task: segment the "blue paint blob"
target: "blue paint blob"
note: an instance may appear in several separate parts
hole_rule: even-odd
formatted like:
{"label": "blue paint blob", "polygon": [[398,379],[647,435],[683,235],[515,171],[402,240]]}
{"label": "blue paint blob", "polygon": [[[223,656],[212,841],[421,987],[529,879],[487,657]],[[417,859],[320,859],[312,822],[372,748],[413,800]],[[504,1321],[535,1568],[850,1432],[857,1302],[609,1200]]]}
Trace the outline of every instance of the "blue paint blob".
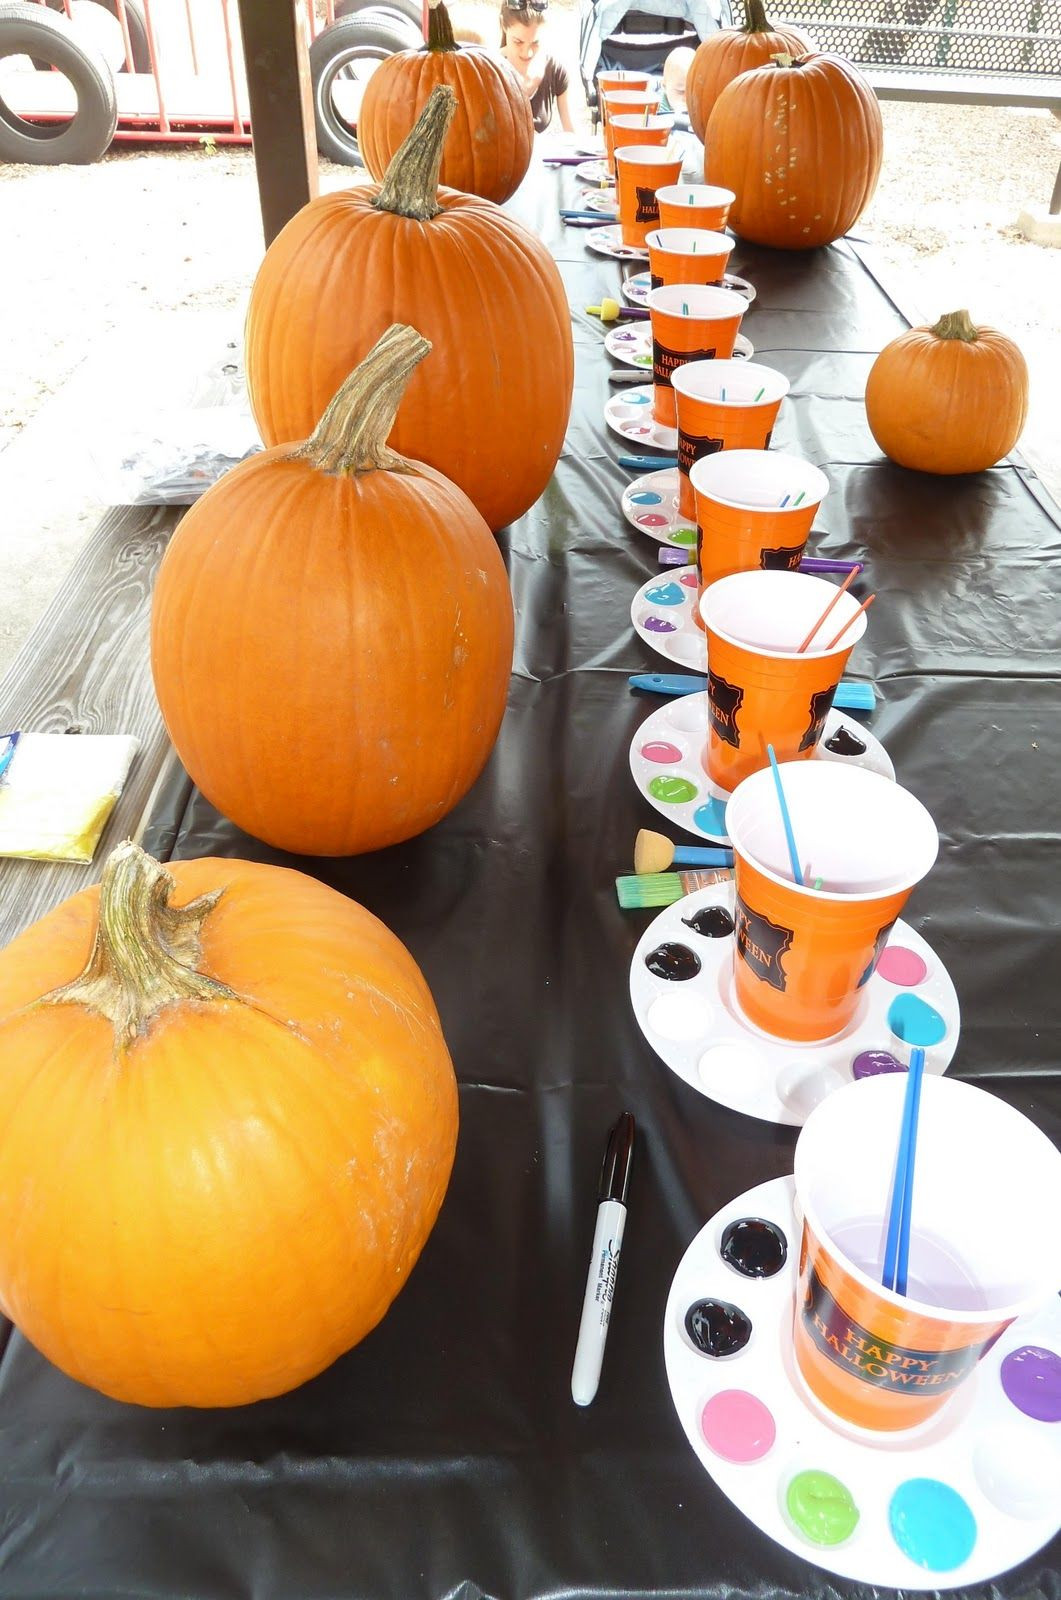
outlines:
{"label": "blue paint blob", "polygon": [[940,1043],[946,1036],[947,1026],[942,1016],[922,999],[910,993],[903,993],[892,1002],[887,1015],[888,1025],[893,1033],[907,1045],[929,1047]]}
{"label": "blue paint blob", "polygon": [[646,394],[640,394],[636,392],[629,392],[625,398],[627,404],[633,406],[642,406],[650,403],[650,396]]}
{"label": "blue paint blob", "polygon": [[713,797],[697,808],[693,816],[693,824],[704,833],[716,837],[728,837],[725,824],[726,810],[726,802]]}
{"label": "blue paint blob", "polygon": [[657,586],[645,591],[644,597],[649,603],[659,606],[675,606],[682,605],[685,601],[685,594],[683,588],[673,582]]}
{"label": "blue paint blob", "polygon": [[642,491],[629,496],[632,503],[639,505],[653,505],[660,504],[662,500],[662,496],[657,493],[649,491]]}
{"label": "blue paint blob", "polygon": [[953,1489],[938,1480],[921,1478],[907,1480],[894,1492],[889,1507],[889,1521],[892,1534],[898,1547],[919,1566],[931,1572],[949,1572],[960,1566],[972,1554],[977,1538],[976,1521],[966,1501]]}

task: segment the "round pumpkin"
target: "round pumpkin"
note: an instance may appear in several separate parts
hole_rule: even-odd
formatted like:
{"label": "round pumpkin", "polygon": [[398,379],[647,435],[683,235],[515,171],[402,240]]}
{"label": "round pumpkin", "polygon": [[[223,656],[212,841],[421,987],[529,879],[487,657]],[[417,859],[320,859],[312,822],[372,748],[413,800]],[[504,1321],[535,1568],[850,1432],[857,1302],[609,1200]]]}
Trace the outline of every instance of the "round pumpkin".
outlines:
{"label": "round pumpkin", "polygon": [[384,446],[407,375],[430,347],[412,329],[395,327],[386,334],[339,392],[309,442],[270,449],[225,474],[183,517],[160,567],[152,607],[151,644],[155,687],[167,730],[187,771],[213,805],[244,830],[281,849],[320,856],[349,855],[407,840],[442,818],[471,787],[492,749],[506,702],[513,646],[513,610],[505,567],[488,526],[462,491],[430,467],[398,456]]}
{"label": "round pumpkin", "polygon": [[529,168],[534,136],[533,119],[528,100],[516,76],[505,61],[477,49],[460,49],[443,0],[429,0],[427,42],[423,49],[396,53],[383,61],[367,83],[359,111],[357,128],[359,149],[372,176],[379,181],[424,108],[435,85],[446,84],[455,91],[459,109],[444,146],[439,177],[442,184],[501,204],[515,192]]}
{"label": "round pumpkin", "polygon": [[706,134],[705,181],[731,189],[736,194],[727,222],[740,237],[754,243],[785,249],[805,249],[827,244],[842,236],[859,217],[875,191],[882,159],[883,127],[877,98],[867,81],[849,61],[831,54],[812,54],[797,58],[784,55],[733,80],[721,93],[710,115]]}
{"label": "round pumpkin", "polygon": [[254,415],[267,445],[308,437],[337,388],[385,329],[395,322],[413,323],[431,341],[435,353],[414,376],[402,401],[391,443],[397,451],[436,467],[466,492],[495,531],[511,522],[535,503],[550,479],[564,442],[573,391],[573,352],[568,301],[556,264],[541,241],[491,202],[437,188],[438,159],[455,103],[452,89],[438,87],[381,185],[358,186],[318,197],[292,218],[269,248],[252,289],[246,328],[246,372]]}
{"label": "round pumpkin", "polygon": [[930,473],[948,475],[978,472],[997,463],[1013,448],[1025,424],[1028,402],[1028,369],[1022,352],[1008,337],[987,326],[975,327],[966,310],[944,314],[934,326],[910,329],[887,345],[873,363],[868,379],[865,400],[868,424],[881,450],[898,465]]}
{"label": "round pumpkin", "polygon": [[715,103],[724,88],[741,73],[770,62],[779,53],[801,56],[815,49],[812,40],[801,30],[786,23],[775,24],[768,20],[762,0],[745,0],[746,21],[743,27],[722,29],[710,35],[697,48],[686,79],[687,108],[692,129],[700,141],[704,140],[708,119]]}
{"label": "round pumpkin", "polygon": [[297,871],[233,860],[203,859],[164,867],[127,842],[106,862],[102,886],[77,893],[14,940],[0,956],[0,1303],[25,1336],[68,1375],[119,1400],[150,1406],[231,1406],[282,1393],[320,1372],[377,1324],[405,1282],[435,1222],[451,1173],[459,1117],[454,1074],[430,992],[409,953],[374,915]]}

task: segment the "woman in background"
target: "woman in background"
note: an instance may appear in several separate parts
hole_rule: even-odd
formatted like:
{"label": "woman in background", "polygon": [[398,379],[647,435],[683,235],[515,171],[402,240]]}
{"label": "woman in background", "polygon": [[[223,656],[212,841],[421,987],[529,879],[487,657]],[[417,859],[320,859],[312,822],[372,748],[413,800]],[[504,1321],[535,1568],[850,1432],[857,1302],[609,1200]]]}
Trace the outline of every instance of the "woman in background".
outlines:
{"label": "woman in background", "polygon": [[565,67],[543,48],[544,17],[548,0],[525,0],[524,5],[502,3],[500,10],[501,54],[518,76],[530,105],[536,132],[543,132],[549,125],[555,109],[564,132],[574,132],[574,126],[569,101],[569,75]]}

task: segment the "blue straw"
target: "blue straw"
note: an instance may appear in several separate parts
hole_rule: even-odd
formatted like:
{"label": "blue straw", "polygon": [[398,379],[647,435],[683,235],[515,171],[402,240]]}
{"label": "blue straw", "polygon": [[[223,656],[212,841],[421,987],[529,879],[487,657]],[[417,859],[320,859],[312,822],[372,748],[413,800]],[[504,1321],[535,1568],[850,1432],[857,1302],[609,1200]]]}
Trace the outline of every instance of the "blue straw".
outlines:
{"label": "blue straw", "polygon": [[921,1089],[925,1057],[923,1048],[914,1048],[911,1052],[897,1152],[884,1259],[883,1286],[905,1296],[907,1289],[913,1185]]}
{"label": "blue straw", "polygon": [[794,881],[800,886],[805,885],[800,866],[791,820],[785,797],[778,765],[772,744],[767,744],[767,752],[777,793],[787,844]]}

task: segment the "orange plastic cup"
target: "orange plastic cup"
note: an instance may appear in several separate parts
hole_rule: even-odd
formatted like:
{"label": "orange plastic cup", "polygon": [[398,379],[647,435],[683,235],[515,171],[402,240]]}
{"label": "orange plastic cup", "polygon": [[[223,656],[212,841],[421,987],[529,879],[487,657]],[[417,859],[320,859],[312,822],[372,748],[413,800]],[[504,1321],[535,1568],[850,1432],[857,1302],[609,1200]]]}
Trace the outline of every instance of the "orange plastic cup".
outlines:
{"label": "orange plastic cup", "polygon": [[618,149],[615,154],[621,237],[624,244],[644,248],[647,233],[657,226],[659,218],[656,194],[658,188],[675,182],[682,165],[682,154],[671,155],[668,150],[639,144]]}
{"label": "orange plastic cup", "polygon": [[605,134],[606,147],[612,154],[612,166],[614,170],[614,149],[634,144],[662,147],[666,145],[674,125],[674,116],[658,114],[645,117],[625,115],[610,117]]}
{"label": "orange plastic cup", "polygon": [[729,235],[696,229],[655,229],[647,237],[651,283],[652,288],[683,283],[720,286],[735,242]]}
{"label": "orange plastic cup", "polygon": [[598,94],[598,105],[602,124],[606,123],[607,113],[604,96],[610,92],[622,89],[648,89],[653,81],[650,74],[633,70],[616,69],[602,72],[597,75],[596,82]]}
{"label": "orange plastic cup", "polygon": [[675,428],[677,421],[672,375],[676,369],[687,362],[730,357],[747,303],[744,297],[731,290],[694,284],[677,284],[651,290],[648,297],[653,339],[653,417],[662,425]]}
{"label": "orange plastic cup", "polygon": [[[812,1042],[834,1037],[853,1024],[863,1002],[863,992],[895,922],[916,884],[929,872],[938,851],[937,829],[922,803],[888,778],[837,760],[784,762],[780,771],[806,887],[794,882],[773,775],[768,767],[743,780],[727,803],[726,824],[735,854],[735,920],[734,991],[738,1006],[755,1028],[789,1041]],[[811,887],[820,877],[822,889]]]}
{"label": "orange plastic cup", "polygon": [[[603,126],[605,149],[605,159],[610,173],[615,174],[614,139],[611,130],[612,118],[619,116],[640,116],[643,125],[646,119],[658,114],[662,97],[659,90],[646,87],[639,89],[624,88],[610,91],[602,97],[602,102],[607,108],[607,117]],[[653,144],[655,140],[649,140],[644,143]]]}
{"label": "orange plastic cup", "polygon": [[[778,761],[798,761],[814,757],[834,696],[852,650],[865,632],[867,617],[849,592],[837,593],[837,586],[822,578],[796,572],[759,570],[735,574],[710,585],[699,604],[707,635],[709,716],[708,737],[703,763],[712,781],[727,791],[768,765],[767,744],[773,744]],[[804,653],[796,652],[832,600],[836,604]],[[827,647],[847,621],[850,625],[835,646]]]}
{"label": "orange plastic cup", "polygon": [[718,186],[676,183],[664,188],[658,197],[660,209],[660,226],[664,228],[694,228],[717,232],[726,226],[729,210],[736,197],[732,191]]}
{"label": "orange plastic cup", "polygon": [[793,1328],[796,1367],[813,1398],[848,1425],[885,1434],[918,1426],[940,1411],[975,1370],[980,1357],[1014,1319],[1051,1303],[1061,1279],[1061,1234],[1045,1222],[1061,1214],[1061,1156],[1043,1132],[1011,1106],[971,1084],[927,1072],[922,1083],[907,1296],[882,1288],[887,1215],[906,1084],[905,1075],[891,1073],[841,1087],[813,1109],[797,1141],[794,1160],[796,1196],[804,1220]]}
{"label": "orange plastic cup", "polygon": [[798,569],[814,517],[829,488],[825,474],[802,458],[783,453],[763,450],[734,449],[706,455],[692,465],[689,475],[696,503],[697,537],[697,562],[700,596],[709,585],[735,572],[759,569]]}
{"label": "orange plastic cup", "polygon": [[694,462],[721,450],[744,449],[767,450],[781,403],[789,388],[788,380],[780,373],[764,365],[734,360],[714,360],[684,364],[671,378],[676,400],[678,435],[679,509],[683,517],[696,519],[696,501],[689,475]]}

